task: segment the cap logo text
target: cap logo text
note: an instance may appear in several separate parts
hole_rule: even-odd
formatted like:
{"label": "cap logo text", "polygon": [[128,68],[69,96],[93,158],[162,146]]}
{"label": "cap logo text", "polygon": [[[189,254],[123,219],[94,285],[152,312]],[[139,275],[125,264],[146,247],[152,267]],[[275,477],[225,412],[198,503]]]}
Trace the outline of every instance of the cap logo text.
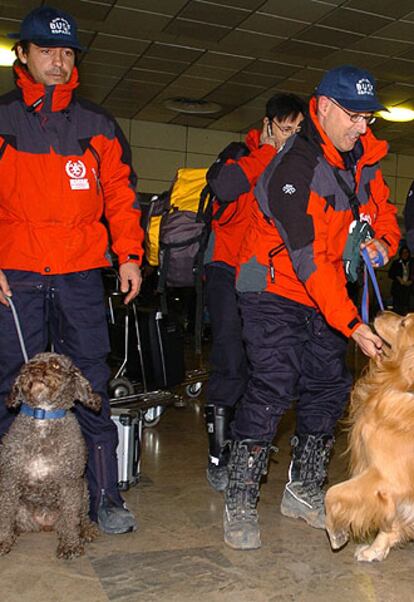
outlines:
{"label": "cap logo text", "polygon": [[71,34],[71,26],[69,22],[65,18],[61,17],[57,17],[49,23],[51,34],[62,34],[70,36]]}
{"label": "cap logo text", "polygon": [[361,78],[363,79],[358,80],[356,84],[356,90],[358,95],[365,95],[374,96],[374,87],[372,83],[369,79],[365,78]]}

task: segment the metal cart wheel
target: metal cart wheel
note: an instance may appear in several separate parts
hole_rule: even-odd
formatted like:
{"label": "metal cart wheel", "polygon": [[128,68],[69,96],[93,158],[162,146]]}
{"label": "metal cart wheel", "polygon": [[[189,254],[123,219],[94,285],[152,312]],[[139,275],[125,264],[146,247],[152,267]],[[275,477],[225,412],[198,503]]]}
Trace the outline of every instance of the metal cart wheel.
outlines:
{"label": "metal cart wheel", "polygon": [[128,378],[124,377],[113,378],[109,383],[109,389],[110,397],[118,399],[126,396],[134,394],[134,388],[131,382]]}
{"label": "metal cart wheel", "polygon": [[146,410],[143,414],[143,423],[144,427],[152,428],[158,424],[165,409],[164,406],[159,405],[150,408]]}
{"label": "metal cart wheel", "polygon": [[200,381],[187,385],[185,389],[186,395],[191,398],[197,398],[201,393],[203,386],[203,382]]}

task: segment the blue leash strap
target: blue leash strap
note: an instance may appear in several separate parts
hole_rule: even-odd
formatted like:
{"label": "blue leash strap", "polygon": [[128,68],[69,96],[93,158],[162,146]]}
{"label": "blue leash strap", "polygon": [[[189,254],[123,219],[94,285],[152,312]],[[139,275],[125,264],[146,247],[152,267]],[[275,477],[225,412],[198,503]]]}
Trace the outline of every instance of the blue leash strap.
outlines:
{"label": "blue leash strap", "polygon": [[[365,247],[361,252],[364,263],[364,282],[361,305],[361,316],[364,323],[369,323],[369,277],[370,277],[380,310],[384,311],[384,306],[375,273],[374,269],[371,263],[367,249]],[[377,264],[379,266],[383,265],[382,257],[379,254]]]}

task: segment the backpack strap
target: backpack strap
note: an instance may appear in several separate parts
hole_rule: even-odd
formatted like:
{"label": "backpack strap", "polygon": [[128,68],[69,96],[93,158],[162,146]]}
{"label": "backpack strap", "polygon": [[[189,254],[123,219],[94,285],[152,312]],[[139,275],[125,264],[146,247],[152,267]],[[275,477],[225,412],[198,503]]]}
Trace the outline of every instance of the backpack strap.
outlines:
{"label": "backpack strap", "polygon": [[348,198],[351,210],[356,221],[360,221],[359,209],[360,205],[359,201],[357,197],[355,188],[352,190],[340,175],[337,167],[333,171],[338,184],[342,190]]}

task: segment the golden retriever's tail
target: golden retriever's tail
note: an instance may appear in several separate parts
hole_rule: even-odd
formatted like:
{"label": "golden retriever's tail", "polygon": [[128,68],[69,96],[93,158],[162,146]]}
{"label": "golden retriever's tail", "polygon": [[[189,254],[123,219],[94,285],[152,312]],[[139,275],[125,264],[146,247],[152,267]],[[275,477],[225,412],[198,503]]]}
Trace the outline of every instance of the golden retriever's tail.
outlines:
{"label": "golden retriever's tail", "polygon": [[371,533],[375,533],[379,530],[388,530],[393,522],[396,512],[395,503],[377,469],[369,468],[358,476],[330,488],[327,493],[325,501],[326,509],[326,527],[332,542],[336,535],[351,532],[356,539],[363,539]]}

